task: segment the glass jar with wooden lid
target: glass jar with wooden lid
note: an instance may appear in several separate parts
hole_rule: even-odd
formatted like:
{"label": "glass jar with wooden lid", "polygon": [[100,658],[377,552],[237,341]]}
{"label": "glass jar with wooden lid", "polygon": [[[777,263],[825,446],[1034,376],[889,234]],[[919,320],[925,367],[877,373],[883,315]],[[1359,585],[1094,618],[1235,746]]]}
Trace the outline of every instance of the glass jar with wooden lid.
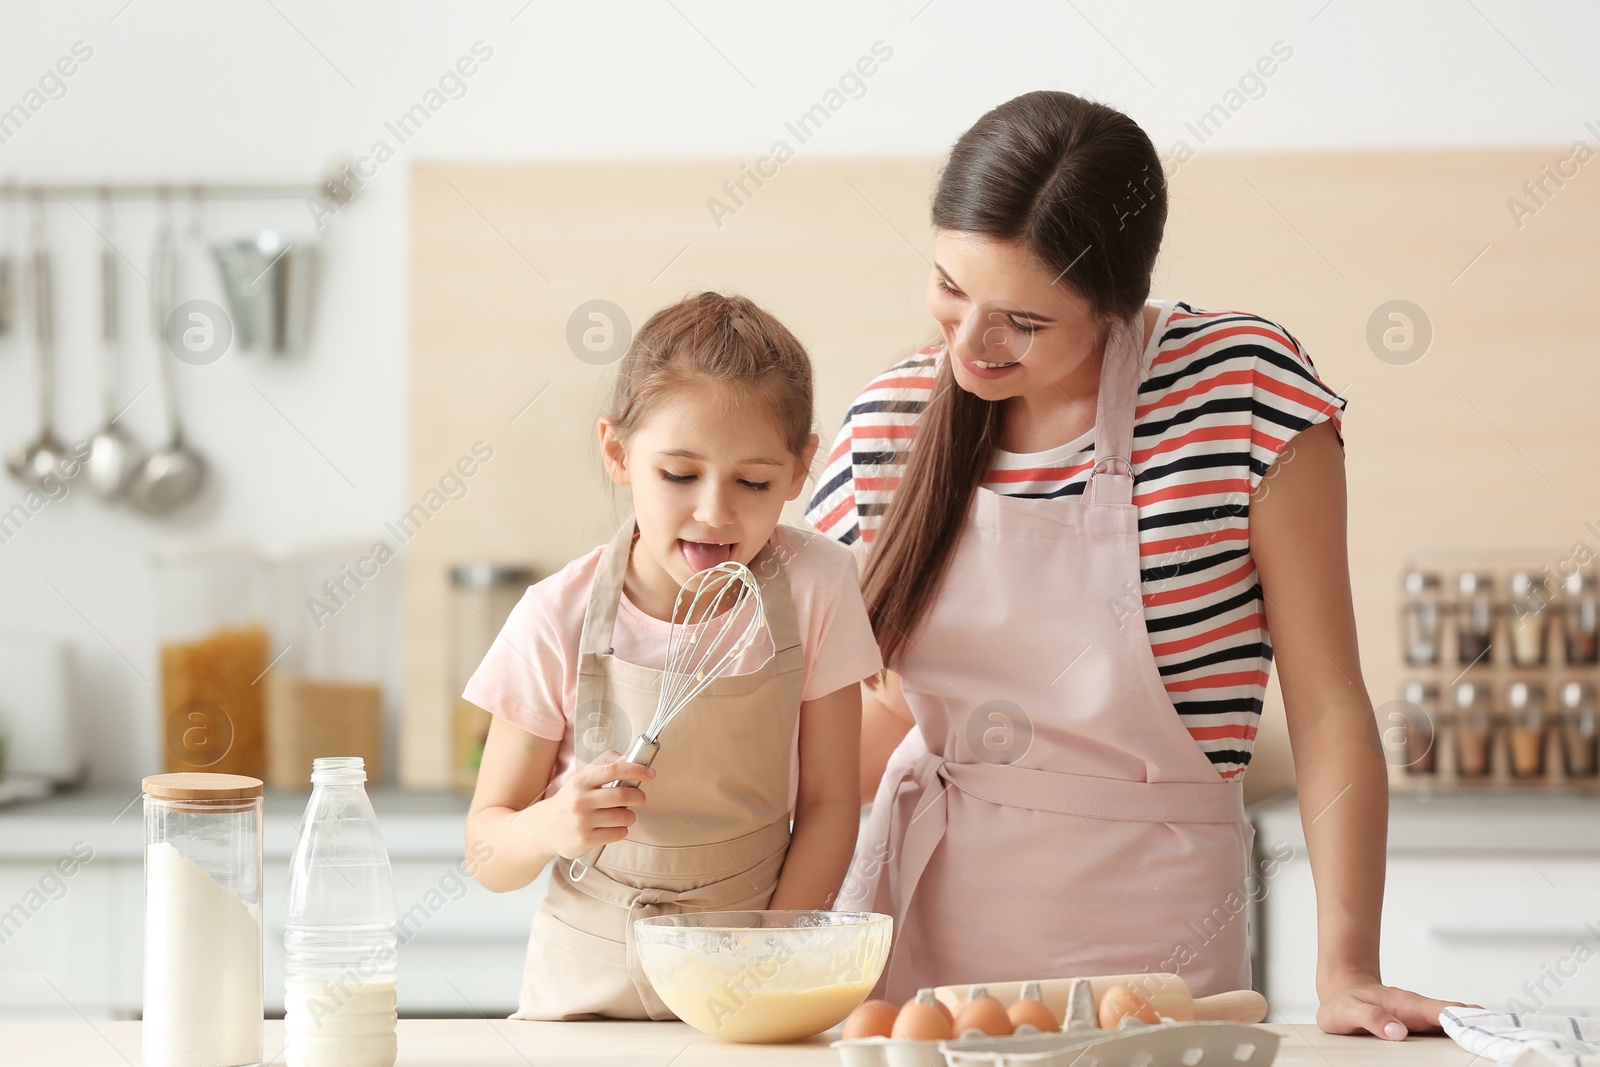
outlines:
{"label": "glass jar with wooden lid", "polygon": [[191,1067],[195,1064],[258,1065],[262,1059],[263,782],[255,777],[205,772],[176,772],[143,778],[145,849],[145,907],[142,1044],[145,1067]]}

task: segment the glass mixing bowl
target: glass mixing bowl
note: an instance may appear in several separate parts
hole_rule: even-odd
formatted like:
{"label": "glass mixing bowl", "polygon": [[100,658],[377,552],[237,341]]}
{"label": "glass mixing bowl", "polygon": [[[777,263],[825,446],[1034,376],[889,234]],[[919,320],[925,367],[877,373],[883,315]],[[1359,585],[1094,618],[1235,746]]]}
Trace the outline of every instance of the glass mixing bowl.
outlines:
{"label": "glass mixing bowl", "polygon": [[662,1001],[683,1021],[709,1035],[733,1042],[776,1043],[800,1041],[834,1027],[867,998],[887,961],[893,924],[890,915],[860,912],[800,911],[725,911],[674,914],[635,920],[634,932],[639,961]]}

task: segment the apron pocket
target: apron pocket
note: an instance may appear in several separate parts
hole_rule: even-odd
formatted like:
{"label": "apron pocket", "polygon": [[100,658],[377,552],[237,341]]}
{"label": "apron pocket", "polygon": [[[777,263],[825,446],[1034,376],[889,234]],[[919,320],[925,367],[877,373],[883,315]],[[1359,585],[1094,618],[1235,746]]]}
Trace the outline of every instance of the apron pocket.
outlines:
{"label": "apron pocket", "polygon": [[573,927],[541,907],[533,920],[519,1011],[512,1018],[563,1021],[600,1018],[646,1018],[626,966],[625,945]]}
{"label": "apron pocket", "polygon": [[533,932],[541,943],[584,958],[622,967],[626,961],[626,953],[624,944],[570,925],[542,908],[536,915],[533,924]]}

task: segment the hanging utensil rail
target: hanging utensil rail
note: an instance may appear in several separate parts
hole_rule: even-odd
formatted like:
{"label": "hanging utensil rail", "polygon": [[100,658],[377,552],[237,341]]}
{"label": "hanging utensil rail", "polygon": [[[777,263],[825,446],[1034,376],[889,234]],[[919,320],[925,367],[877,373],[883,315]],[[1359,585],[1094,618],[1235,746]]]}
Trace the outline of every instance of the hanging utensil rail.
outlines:
{"label": "hanging utensil rail", "polygon": [[345,162],[334,166],[321,183],[227,182],[98,182],[0,181],[0,201],[58,196],[65,198],[102,196],[127,200],[197,197],[207,200],[237,199],[297,199],[323,195],[344,204],[355,198],[363,182]]}

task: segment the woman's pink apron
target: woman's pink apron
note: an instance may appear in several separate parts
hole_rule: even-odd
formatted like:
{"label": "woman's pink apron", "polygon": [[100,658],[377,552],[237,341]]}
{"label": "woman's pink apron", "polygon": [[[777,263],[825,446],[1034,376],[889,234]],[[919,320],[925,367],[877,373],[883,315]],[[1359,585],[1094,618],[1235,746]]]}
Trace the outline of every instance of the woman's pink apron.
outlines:
{"label": "woman's pink apron", "polygon": [[924,986],[1151,971],[1176,972],[1197,996],[1250,987],[1246,879],[1254,831],[1244,819],[1241,781],[1224,781],[1190,735],[1162,685],[1142,613],[1138,511],[1132,501],[1131,448],[1143,346],[1143,315],[1117,326],[1108,341],[1097,406],[1094,470],[1083,498],[1029,499],[978,489],[946,579],[925,623],[894,665],[917,723],[889,761],[838,908],[882,911],[897,919],[891,960],[875,994],[900,1003]]}

